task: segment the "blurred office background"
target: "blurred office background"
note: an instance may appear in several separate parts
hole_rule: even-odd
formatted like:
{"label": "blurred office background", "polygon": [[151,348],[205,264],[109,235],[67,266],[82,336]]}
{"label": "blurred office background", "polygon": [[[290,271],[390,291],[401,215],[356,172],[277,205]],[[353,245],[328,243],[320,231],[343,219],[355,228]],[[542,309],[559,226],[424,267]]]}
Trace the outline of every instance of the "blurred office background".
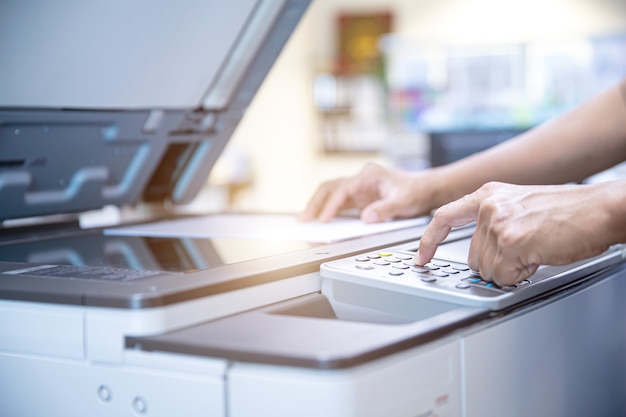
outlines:
{"label": "blurred office background", "polygon": [[315,0],[257,94],[210,178],[206,193],[198,198],[241,211],[300,212],[320,181],[354,174],[368,161],[414,170],[448,162],[505,140],[568,109],[626,76],[626,1],[617,0]]}

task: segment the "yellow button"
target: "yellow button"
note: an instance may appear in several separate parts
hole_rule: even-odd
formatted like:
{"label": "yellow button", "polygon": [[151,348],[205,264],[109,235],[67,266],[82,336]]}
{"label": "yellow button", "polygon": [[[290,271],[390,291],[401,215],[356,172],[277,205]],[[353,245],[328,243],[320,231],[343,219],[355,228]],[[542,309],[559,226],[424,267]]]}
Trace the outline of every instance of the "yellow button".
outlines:
{"label": "yellow button", "polygon": [[392,253],[386,252],[380,252],[379,255],[384,257],[391,256],[392,256]]}

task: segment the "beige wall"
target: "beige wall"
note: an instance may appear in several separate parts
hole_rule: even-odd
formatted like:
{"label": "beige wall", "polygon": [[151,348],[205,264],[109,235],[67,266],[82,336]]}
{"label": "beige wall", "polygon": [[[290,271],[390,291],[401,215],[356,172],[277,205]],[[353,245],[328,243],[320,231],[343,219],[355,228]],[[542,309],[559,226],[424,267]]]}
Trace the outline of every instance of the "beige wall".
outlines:
{"label": "beige wall", "polygon": [[392,0],[386,1],[364,0],[314,0],[302,22],[298,27],[264,83],[230,142],[226,155],[244,155],[249,164],[252,181],[251,187],[237,194],[234,209],[247,211],[251,210],[296,212],[302,209],[317,184],[325,179],[354,174],[368,159],[387,163],[382,156],[368,155],[325,156],[319,152],[316,117],[312,104],[311,83],[316,70],[322,67],[333,55],[333,28],[334,16],[338,11],[373,10],[389,9],[394,12],[396,32],[418,39],[446,43],[493,43],[522,42],[540,39],[554,39],[614,32],[626,29],[626,0]]}

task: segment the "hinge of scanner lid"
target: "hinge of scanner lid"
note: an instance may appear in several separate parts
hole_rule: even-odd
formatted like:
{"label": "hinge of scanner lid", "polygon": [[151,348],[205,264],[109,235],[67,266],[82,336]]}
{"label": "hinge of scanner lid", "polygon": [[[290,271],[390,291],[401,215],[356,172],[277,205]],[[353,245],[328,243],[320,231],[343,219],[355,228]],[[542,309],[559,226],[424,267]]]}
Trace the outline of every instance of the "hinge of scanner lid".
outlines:
{"label": "hinge of scanner lid", "polygon": [[165,111],[158,109],[151,110],[146,119],[142,128],[142,133],[152,134],[157,132],[162,123],[165,116]]}
{"label": "hinge of scanner lid", "polygon": [[176,130],[169,133],[174,136],[181,135],[206,135],[215,133],[217,129],[218,116],[216,112],[200,111],[193,111],[195,112],[188,113],[185,118],[180,124]]}

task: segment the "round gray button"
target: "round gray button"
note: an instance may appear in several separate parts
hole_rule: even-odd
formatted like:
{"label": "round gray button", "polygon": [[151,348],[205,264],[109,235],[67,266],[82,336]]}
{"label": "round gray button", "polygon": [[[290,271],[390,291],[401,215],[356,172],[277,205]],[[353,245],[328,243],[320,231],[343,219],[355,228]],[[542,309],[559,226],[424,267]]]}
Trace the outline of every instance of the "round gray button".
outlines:
{"label": "round gray button", "polygon": [[103,403],[107,403],[111,401],[112,395],[111,391],[109,387],[105,385],[102,385],[98,388],[97,393],[99,400],[103,402]]}
{"label": "round gray button", "polygon": [[146,413],[148,408],[147,403],[144,398],[138,396],[134,398],[132,405],[135,412],[135,413],[140,414],[144,414]]}

